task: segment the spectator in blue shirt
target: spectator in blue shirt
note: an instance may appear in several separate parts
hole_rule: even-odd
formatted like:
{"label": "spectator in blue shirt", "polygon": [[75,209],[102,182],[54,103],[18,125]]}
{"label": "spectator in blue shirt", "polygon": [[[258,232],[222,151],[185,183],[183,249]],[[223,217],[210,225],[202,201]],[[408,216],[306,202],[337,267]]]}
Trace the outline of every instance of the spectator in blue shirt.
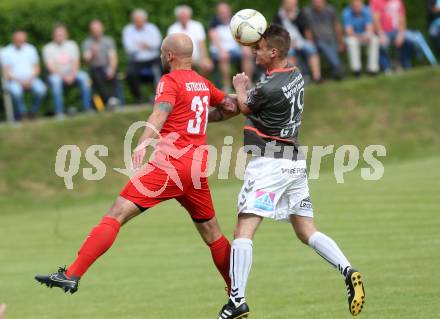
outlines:
{"label": "spectator in blue shirt", "polygon": [[[15,108],[16,119],[19,120],[27,116],[34,117],[37,113],[42,101],[46,94],[46,86],[39,77],[40,73],[39,57],[36,48],[32,45],[27,43],[27,34],[23,31],[19,30],[14,32],[12,43],[2,50],[1,59],[3,76],[6,80],[5,88],[11,95]],[[29,115],[24,100],[24,91],[32,91],[33,97],[32,106]]]}
{"label": "spectator in blue shirt", "polygon": [[428,13],[429,33],[430,36],[434,41],[438,51],[440,52],[440,0],[427,0]]}
{"label": "spectator in blue shirt", "polygon": [[378,36],[375,35],[374,31],[373,16],[371,11],[368,6],[364,5],[363,0],[351,0],[349,5],[343,10],[342,17],[346,44],[347,44],[350,67],[355,76],[359,76],[362,70],[361,53],[361,47],[366,47],[368,56],[367,71],[371,74],[376,74],[379,70],[379,56],[380,44]]}

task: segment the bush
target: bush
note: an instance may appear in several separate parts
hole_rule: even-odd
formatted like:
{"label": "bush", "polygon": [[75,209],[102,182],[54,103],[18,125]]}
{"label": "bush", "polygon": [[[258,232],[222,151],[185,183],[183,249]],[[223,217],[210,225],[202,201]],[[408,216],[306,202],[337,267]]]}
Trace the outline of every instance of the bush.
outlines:
{"label": "bush", "polygon": [[[173,12],[175,6],[183,1],[143,0],[107,0],[85,1],[61,0],[0,0],[0,47],[8,44],[13,31],[19,28],[26,30],[29,35],[29,42],[34,44],[40,49],[51,40],[51,29],[57,23],[63,23],[68,27],[71,38],[81,43],[88,33],[88,24],[92,19],[99,18],[106,24],[107,33],[113,36],[118,46],[121,67],[123,71],[125,62],[125,56],[122,49],[121,36],[122,29],[129,22],[131,10],[138,7],[146,9],[150,15],[150,21],[158,25],[164,35],[167,29],[175,20]],[[426,31],[426,9],[423,1],[413,1],[405,0],[410,27]],[[272,1],[262,0],[242,0],[238,3],[231,1],[233,9],[252,8],[260,10],[270,21],[279,8]],[[194,9],[194,18],[202,21],[206,27],[214,14],[215,0],[189,0],[184,2],[188,4]],[[349,0],[334,0],[329,2],[335,5],[340,10],[347,4]],[[307,5],[311,0],[300,0],[301,5]],[[46,104],[46,109],[50,108]]]}
{"label": "bush", "polygon": [[[87,29],[89,21],[95,18],[101,18],[107,26],[107,30],[121,46],[121,29],[128,23],[131,10],[138,7],[145,8],[150,14],[150,21],[157,24],[164,34],[167,28],[174,20],[173,8],[182,1],[140,0],[127,0],[123,1],[117,0],[80,1],[66,0],[1,0],[0,5],[0,44],[3,45],[9,42],[11,33],[18,28],[26,29],[29,33],[29,40],[40,48],[51,39],[51,30],[54,24],[61,22],[68,26],[72,38],[80,42],[87,36]],[[423,1],[406,1],[410,27],[426,30],[426,9]],[[216,0],[190,0],[185,2],[193,7],[195,19],[201,20],[207,25],[212,17]],[[270,20],[277,10],[272,1],[262,0],[242,0],[239,4],[231,1],[234,10],[249,7],[259,10]],[[334,0],[330,2],[340,10],[347,4],[349,0]],[[310,0],[302,0],[300,4],[304,5],[310,2]]]}

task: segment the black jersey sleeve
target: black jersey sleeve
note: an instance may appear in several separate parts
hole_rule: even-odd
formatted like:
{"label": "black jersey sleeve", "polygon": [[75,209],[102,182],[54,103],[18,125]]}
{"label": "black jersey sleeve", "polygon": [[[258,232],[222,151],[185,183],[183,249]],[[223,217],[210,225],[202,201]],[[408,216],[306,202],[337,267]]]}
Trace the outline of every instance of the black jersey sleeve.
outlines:
{"label": "black jersey sleeve", "polygon": [[249,91],[248,94],[245,104],[255,113],[259,112],[264,104],[264,100],[265,96],[262,92],[262,86],[257,84],[257,86]]}

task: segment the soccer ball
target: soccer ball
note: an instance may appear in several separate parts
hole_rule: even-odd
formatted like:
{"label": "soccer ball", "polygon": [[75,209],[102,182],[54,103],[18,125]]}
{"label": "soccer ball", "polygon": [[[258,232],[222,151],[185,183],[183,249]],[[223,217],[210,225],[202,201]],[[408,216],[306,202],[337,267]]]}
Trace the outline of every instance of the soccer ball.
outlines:
{"label": "soccer ball", "polygon": [[267,27],[267,22],[264,16],[259,12],[253,9],[244,9],[237,12],[232,18],[230,24],[230,29],[233,36],[236,41],[241,44],[246,46],[250,46],[254,44],[260,40],[262,35],[265,31]]}

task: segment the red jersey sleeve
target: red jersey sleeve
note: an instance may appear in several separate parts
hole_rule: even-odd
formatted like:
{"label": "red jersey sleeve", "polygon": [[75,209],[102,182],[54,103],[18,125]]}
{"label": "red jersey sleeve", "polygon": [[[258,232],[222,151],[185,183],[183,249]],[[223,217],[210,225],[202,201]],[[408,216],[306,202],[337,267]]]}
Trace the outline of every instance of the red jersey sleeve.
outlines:
{"label": "red jersey sleeve", "polygon": [[226,95],[226,93],[215,87],[211,82],[207,80],[207,83],[210,91],[211,97],[210,102],[210,106],[216,106],[222,102]]}
{"label": "red jersey sleeve", "polygon": [[178,87],[177,83],[169,76],[168,75],[164,75],[160,80],[156,88],[155,103],[165,102],[170,103],[173,107],[175,104],[177,95],[179,90]]}

